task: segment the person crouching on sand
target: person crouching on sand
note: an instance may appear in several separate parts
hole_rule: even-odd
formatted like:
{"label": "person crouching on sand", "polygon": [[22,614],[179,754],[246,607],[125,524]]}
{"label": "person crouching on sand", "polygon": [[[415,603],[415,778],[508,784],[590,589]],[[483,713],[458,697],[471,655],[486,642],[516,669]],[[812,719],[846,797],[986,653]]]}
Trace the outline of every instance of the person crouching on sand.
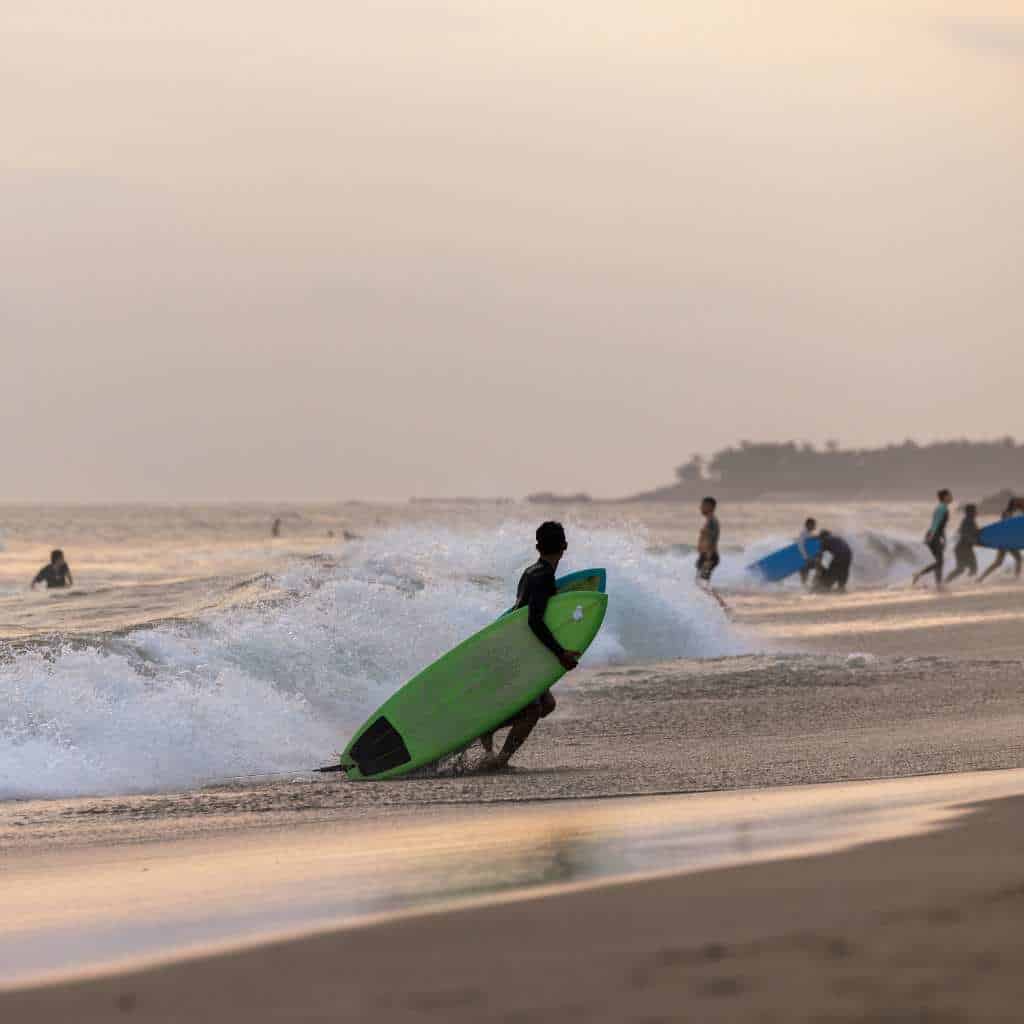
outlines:
{"label": "person crouching on sand", "polygon": [[[549,599],[557,594],[555,571],[568,546],[564,530],[559,522],[547,521],[536,530],[536,544],[540,559],[523,572],[518,585],[515,609],[528,608],[528,624],[535,637],[552,653],[566,671],[576,668],[581,656],[580,652],[564,649],[543,621]],[[551,714],[556,709],[556,700],[549,690],[490,732],[479,738],[487,756],[480,767],[486,770],[503,770],[529,736],[539,720]],[[499,754],[493,753],[494,731],[509,727],[509,732]]]}
{"label": "person crouching on sand", "polygon": [[980,528],[977,521],[977,504],[967,504],[964,508],[964,514],[958,529],[958,539],[954,550],[956,561],[955,569],[947,576],[945,583],[950,583],[966,571],[972,578],[976,575],[978,566],[974,548],[980,541]]}
{"label": "person crouching on sand", "polygon": [[32,581],[30,588],[34,589],[40,583],[45,582],[47,589],[69,587],[73,585],[73,579],[70,568],[65,559],[63,551],[55,548],[51,553],[50,562],[42,567]]}

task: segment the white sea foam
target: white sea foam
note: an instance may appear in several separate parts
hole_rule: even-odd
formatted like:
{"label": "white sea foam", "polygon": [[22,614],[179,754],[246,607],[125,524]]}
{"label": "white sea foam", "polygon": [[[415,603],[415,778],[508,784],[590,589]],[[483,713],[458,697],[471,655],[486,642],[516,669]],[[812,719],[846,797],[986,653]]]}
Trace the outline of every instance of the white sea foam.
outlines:
{"label": "white sea foam", "polygon": [[[340,564],[297,563],[276,580],[289,598],[210,614],[186,623],[157,626],[52,649],[26,648],[0,663],[0,799],[165,790],[244,773],[286,771],[323,764],[375,707],[420,669],[501,613],[510,603],[518,572],[533,557],[528,532],[518,521],[498,528],[457,531],[412,525],[386,530],[344,548]],[[643,532],[572,529],[565,571],[599,565],[608,568],[609,613],[585,664],[722,655],[745,649],[716,604],[696,588],[689,557],[652,553]]]}

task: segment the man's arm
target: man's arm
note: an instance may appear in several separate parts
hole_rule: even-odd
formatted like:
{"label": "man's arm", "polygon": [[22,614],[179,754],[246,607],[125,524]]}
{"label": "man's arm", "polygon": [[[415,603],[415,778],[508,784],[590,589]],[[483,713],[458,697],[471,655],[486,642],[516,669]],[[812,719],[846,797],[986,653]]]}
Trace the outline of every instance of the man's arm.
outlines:
{"label": "man's arm", "polygon": [[528,607],[528,623],[531,630],[540,642],[552,652],[560,660],[566,652],[551,632],[544,621],[544,617],[550,596],[538,587],[533,587],[529,596]]}
{"label": "man's arm", "polygon": [[66,571],[67,586],[73,586],[74,582],[70,568],[68,567]]}
{"label": "man's arm", "polygon": [[45,579],[46,573],[46,567],[45,567],[39,571],[34,578],[31,583],[31,588],[33,589],[41,582]]}

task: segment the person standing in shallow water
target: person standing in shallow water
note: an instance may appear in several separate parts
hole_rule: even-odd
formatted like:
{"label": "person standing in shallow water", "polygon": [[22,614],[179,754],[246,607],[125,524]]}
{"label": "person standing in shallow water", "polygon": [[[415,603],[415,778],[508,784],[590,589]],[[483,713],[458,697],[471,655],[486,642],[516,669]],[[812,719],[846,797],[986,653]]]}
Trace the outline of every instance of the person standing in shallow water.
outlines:
{"label": "person standing in shallow water", "polygon": [[703,499],[700,506],[700,512],[705,517],[698,538],[698,549],[697,572],[698,580],[705,583],[710,583],[712,574],[720,562],[719,550],[720,526],[716,513],[717,500],[710,496]]}
{"label": "person standing in shallow water", "polygon": [[945,487],[937,492],[938,504],[934,510],[930,527],[925,536],[925,541],[935,561],[913,575],[912,585],[916,585],[924,575],[934,572],[936,579],[936,589],[943,589],[943,569],[946,534],[949,518],[949,507],[953,499],[952,492]]}
{"label": "person standing in shallow water", "polygon": [[813,518],[808,516],[796,542],[798,550],[804,561],[804,565],[800,572],[801,582],[806,585],[810,572],[814,568],[816,560],[810,556],[807,545],[808,541],[814,537],[817,529],[817,521]]}
{"label": "person standing in shallow water", "polygon": [[42,567],[36,575],[31,584],[31,588],[35,589],[38,584],[45,582],[47,589],[69,587],[73,585],[73,577],[69,566],[65,559],[63,551],[55,548],[51,553],[50,562]]}
{"label": "person standing in shallow water", "polygon": [[[557,594],[556,569],[567,548],[567,541],[563,527],[559,522],[547,521],[536,530],[536,543],[539,559],[523,572],[518,585],[515,609],[528,608],[528,624],[538,641],[550,651],[566,671],[576,668],[581,656],[580,652],[565,649],[558,642],[544,621],[544,617],[549,599]],[[551,714],[556,709],[556,700],[549,690],[493,730],[479,737],[487,756],[481,766],[484,770],[499,770],[506,767],[510,760],[530,735],[539,720]],[[500,753],[493,752],[494,732],[507,726],[509,731]]]}

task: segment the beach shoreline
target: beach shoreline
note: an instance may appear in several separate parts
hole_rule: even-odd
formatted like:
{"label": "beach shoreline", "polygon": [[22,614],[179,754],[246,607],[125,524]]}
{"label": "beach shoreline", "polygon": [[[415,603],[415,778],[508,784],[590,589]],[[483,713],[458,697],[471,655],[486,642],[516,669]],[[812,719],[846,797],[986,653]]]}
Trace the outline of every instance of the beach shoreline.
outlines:
{"label": "beach shoreline", "polygon": [[1023,882],[1024,796],[965,806],[955,819],[919,835],[857,845],[849,850],[592,887],[379,920],[367,927],[314,934],[97,977],[1,992],[0,1008],[9,1019],[101,1021],[129,1009],[134,1020],[336,1020],[378,1016],[390,1021],[579,1020],[1006,1020],[1022,986],[1017,928]]}

